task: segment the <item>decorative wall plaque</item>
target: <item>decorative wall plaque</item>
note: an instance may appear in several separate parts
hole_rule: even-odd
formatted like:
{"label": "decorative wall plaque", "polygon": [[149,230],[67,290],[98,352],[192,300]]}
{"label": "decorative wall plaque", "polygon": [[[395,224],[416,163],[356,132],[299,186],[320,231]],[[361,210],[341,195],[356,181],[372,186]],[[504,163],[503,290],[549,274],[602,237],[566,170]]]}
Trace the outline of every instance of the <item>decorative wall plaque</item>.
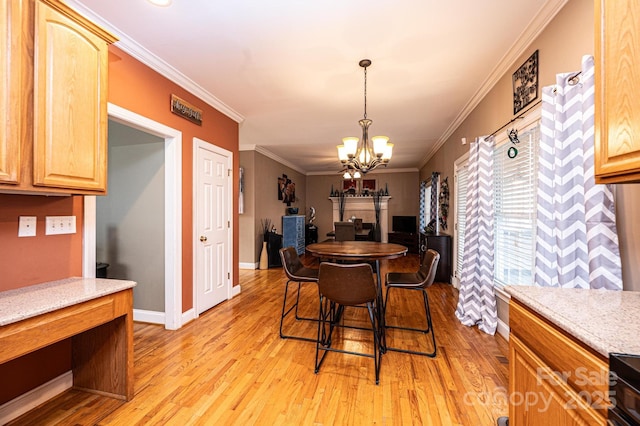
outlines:
{"label": "decorative wall plaque", "polygon": [[171,94],[171,112],[184,118],[196,124],[202,125],[202,110],[197,108],[194,106],[175,95]]}
{"label": "decorative wall plaque", "polygon": [[514,106],[513,113],[517,113],[538,97],[538,50],[536,50],[518,70],[513,75],[513,102]]}

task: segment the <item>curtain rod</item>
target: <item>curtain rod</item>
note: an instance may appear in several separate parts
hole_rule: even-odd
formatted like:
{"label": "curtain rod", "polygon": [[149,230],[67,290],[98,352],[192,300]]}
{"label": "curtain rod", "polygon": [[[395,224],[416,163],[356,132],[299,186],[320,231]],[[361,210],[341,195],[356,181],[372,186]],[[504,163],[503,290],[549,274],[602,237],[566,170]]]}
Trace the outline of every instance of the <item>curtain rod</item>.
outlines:
{"label": "curtain rod", "polygon": [[493,136],[501,130],[508,126],[510,124],[520,119],[524,118],[524,115],[527,113],[542,102],[542,100],[539,100],[536,102],[528,108],[523,112],[509,121],[508,122],[497,129],[487,136]]}
{"label": "curtain rod", "polygon": [[[498,132],[517,120],[523,118],[524,114],[525,114],[538,105],[543,101],[540,99],[524,111],[490,134],[487,136],[494,136]],[[567,78],[568,84],[572,86],[577,84],[579,82],[582,71],[578,71]]]}

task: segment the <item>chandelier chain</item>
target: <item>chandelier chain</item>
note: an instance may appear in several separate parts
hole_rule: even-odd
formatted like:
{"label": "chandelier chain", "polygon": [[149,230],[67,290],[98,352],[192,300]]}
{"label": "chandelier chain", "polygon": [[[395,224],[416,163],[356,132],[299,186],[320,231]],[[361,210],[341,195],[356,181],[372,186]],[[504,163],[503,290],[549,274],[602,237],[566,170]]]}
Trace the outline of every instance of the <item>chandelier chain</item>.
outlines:
{"label": "chandelier chain", "polygon": [[364,67],[364,119],[368,118],[367,117],[367,67]]}

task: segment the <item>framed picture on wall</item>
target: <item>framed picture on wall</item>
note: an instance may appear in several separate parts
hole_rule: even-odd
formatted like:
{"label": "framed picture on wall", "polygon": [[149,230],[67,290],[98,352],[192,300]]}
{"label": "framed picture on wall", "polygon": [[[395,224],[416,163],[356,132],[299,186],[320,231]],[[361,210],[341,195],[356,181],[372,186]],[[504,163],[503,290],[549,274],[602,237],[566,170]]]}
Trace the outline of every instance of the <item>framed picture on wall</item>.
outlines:
{"label": "framed picture on wall", "polygon": [[538,51],[537,49],[517,71],[513,73],[513,114],[517,113],[528,105],[538,97]]}
{"label": "framed picture on wall", "polygon": [[362,179],[362,186],[361,191],[364,192],[372,192],[377,190],[377,184],[376,179]]}
{"label": "framed picture on wall", "polygon": [[357,190],[357,183],[355,180],[351,179],[347,179],[343,181],[343,192],[353,194],[355,194]]}

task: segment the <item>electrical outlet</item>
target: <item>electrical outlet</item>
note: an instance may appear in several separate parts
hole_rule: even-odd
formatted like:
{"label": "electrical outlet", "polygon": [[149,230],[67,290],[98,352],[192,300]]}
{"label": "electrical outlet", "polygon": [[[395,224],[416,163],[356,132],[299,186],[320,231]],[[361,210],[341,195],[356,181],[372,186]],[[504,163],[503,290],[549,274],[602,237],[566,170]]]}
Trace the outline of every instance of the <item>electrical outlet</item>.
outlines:
{"label": "electrical outlet", "polygon": [[71,234],[76,234],[76,216],[46,216],[46,225],[45,234],[48,235]]}
{"label": "electrical outlet", "polygon": [[19,224],[18,237],[29,237],[36,236],[36,228],[37,216],[19,216]]}

